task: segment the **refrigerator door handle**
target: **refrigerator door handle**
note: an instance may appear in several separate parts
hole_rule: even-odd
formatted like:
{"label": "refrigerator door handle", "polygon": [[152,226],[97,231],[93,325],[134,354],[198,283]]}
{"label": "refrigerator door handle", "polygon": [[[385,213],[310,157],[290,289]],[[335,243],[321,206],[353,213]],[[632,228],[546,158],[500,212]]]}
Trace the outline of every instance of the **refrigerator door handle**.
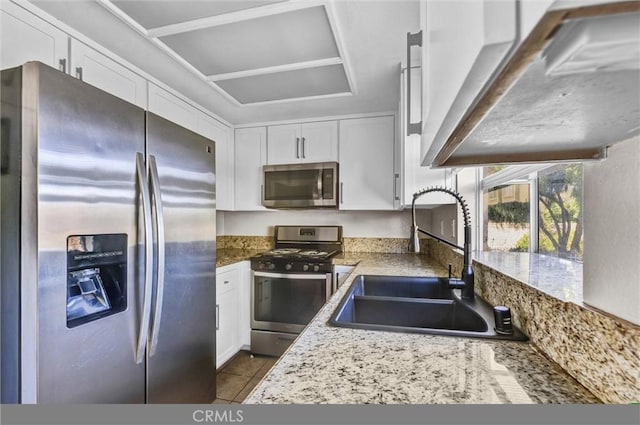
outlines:
{"label": "refrigerator door handle", "polygon": [[152,293],[152,272],[151,274],[153,259],[153,234],[150,196],[143,154],[138,152],[136,155],[136,168],[138,184],[142,198],[142,202],[144,222],[145,255],[144,280],[144,290],[143,309],[140,321],[140,325],[135,360],[137,364],[141,364],[144,359],[145,350],[148,334]]}
{"label": "refrigerator door handle", "polygon": [[163,209],[156,160],[153,155],[149,155],[150,179],[154,203],[156,220],[157,250],[157,266],[156,270],[157,276],[156,296],[154,310],[154,315],[151,332],[149,353],[150,357],[154,355],[158,341],[158,334],[160,325],[163,301],[165,269],[165,246],[164,223]]}

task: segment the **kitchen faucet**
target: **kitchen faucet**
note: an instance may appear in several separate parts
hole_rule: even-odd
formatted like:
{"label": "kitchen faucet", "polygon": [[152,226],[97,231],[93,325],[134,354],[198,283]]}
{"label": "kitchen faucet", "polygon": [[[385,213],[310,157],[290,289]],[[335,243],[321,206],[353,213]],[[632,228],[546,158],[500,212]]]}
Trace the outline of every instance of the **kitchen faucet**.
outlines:
{"label": "kitchen faucet", "polygon": [[[450,189],[442,187],[429,187],[413,194],[412,207],[412,220],[411,235],[408,250],[415,253],[420,252],[420,245],[418,232],[422,233],[454,248],[461,249],[464,254],[464,262],[461,279],[451,278],[451,268],[449,268],[449,274],[448,283],[449,287],[456,289],[461,289],[463,299],[474,300],[474,273],[471,262],[471,231],[470,216],[468,206],[466,202],[459,193]],[[464,221],[464,247],[461,247],[418,227],[416,223],[415,210],[415,204],[417,199],[426,194],[433,192],[441,192],[446,193],[454,197],[460,205],[463,213]]]}

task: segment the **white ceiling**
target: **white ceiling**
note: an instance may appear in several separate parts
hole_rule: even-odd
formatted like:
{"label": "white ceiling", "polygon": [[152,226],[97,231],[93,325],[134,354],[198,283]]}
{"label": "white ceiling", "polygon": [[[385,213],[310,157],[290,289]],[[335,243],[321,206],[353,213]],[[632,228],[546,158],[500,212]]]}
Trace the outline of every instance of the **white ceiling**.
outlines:
{"label": "white ceiling", "polygon": [[32,2],[37,6],[233,124],[241,124],[358,113],[395,111],[398,105],[400,63],[406,53],[406,33],[416,31],[419,25],[419,0],[327,0],[251,1],[247,0],[157,1],[111,1],[105,0],[65,1],[49,0]]}

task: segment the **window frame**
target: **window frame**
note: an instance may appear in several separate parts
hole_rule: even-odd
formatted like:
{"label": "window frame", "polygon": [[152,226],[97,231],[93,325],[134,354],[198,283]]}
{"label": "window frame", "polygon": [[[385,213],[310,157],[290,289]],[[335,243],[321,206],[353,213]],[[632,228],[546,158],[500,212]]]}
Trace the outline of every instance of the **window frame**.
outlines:
{"label": "window frame", "polygon": [[476,176],[479,183],[477,187],[476,196],[477,212],[476,210],[477,223],[476,242],[474,248],[479,251],[483,251],[484,225],[484,192],[492,189],[497,186],[509,184],[529,184],[530,209],[529,226],[529,253],[539,253],[539,222],[540,218],[539,203],[539,173],[558,164],[571,164],[571,162],[557,163],[527,164],[511,165],[495,173],[485,177],[483,175],[485,167],[478,167]]}
{"label": "window frame", "polygon": [[485,206],[484,201],[484,193],[498,186],[516,184],[529,184],[530,211],[529,224],[529,253],[539,253],[540,221],[539,174],[547,169],[560,165],[583,164],[583,161],[564,161],[550,163],[510,165],[495,173],[485,177],[484,172],[486,166],[476,168],[476,174],[476,221],[476,230],[474,234],[475,239],[473,249],[479,251],[484,251],[483,241],[485,232],[484,223]]}

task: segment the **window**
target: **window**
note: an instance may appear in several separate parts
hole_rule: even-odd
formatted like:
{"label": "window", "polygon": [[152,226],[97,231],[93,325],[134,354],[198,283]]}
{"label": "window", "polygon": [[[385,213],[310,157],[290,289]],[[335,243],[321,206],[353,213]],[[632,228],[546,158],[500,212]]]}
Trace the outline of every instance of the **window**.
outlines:
{"label": "window", "polygon": [[530,215],[529,183],[526,184],[513,184],[495,187],[484,193],[485,217],[485,230],[483,240],[484,250],[499,251],[529,251]]}
{"label": "window", "polygon": [[539,234],[538,239],[539,252],[582,262],[583,246],[583,204],[582,195],[583,177],[581,164],[572,164],[570,165],[558,165],[539,172],[538,179],[539,221],[538,230]]}
{"label": "window", "polygon": [[482,187],[483,195],[483,217],[482,230],[483,250],[496,251],[504,251],[537,252],[582,262],[583,243],[582,164],[562,164],[554,165],[544,164],[542,165],[520,165],[504,167],[486,167],[483,171]]}

